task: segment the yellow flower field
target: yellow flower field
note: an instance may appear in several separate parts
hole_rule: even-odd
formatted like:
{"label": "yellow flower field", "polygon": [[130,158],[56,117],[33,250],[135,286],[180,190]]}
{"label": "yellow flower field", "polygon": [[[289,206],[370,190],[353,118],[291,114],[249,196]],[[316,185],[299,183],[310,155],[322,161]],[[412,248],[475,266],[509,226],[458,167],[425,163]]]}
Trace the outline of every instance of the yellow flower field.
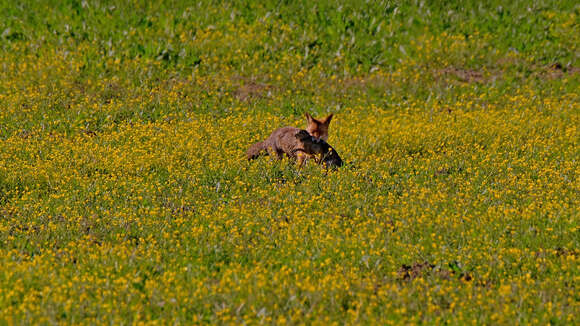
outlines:
{"label": "yellow flower field", "polygon": [[[0,78],[0,324],[8,324],[522,324],[577,324],[580,313],[579,279],[580,107],[578,51],[579,37],[578,10],[571,4],[547,5],[524,27],[506,19],[495,22],[481,17],[504,17],[495,6],[475,18],[458,9],[449,20],[465,22],[464,31],[424,17],[424,7],[401,4],[383,15],[372,7],[296,4],[190,4],[175,1],[174,5],[132,3],[68,2],[62,8],[29,0],[22,5],[2,4]],[[244,151],[280,126],[306,127],[305,111],[319,117],[334,113],[328,141],[347,163],[340,170],[327,170],[311,162],[299,170],[293,161],[262,157],[248,163]],[[429,11],[447,13],[449,8],[432,5]],[[533,34],[537,26],[550,35]],[[504,10],[519,11],[517,4]]]}

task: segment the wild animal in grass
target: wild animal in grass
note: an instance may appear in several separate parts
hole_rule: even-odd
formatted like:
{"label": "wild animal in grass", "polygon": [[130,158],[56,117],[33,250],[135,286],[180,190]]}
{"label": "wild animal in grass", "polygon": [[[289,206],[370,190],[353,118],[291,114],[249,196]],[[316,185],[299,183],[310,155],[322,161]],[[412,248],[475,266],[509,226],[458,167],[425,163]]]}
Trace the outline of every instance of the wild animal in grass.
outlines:
{"label": "wild animal in grass", "polygon": [[[272,132],[269,138],[264,141],[253,144],[247,151],[247,156],[249,160],[253,159],[261,155],[270,154],[275,154],[278,158],[282,157],[284,153],[289,154],[285,149],[303,145],[296,143],[297,139],[295,136],[302,130],[294,127],[282,127]],[[305,114],[307,122],[306,132],[316,139],[320,139],[326,141],[328,138],[329,125],[332,119],[333,114],[328,115],[325,119],[316,119],[307,113]]]}
{"label": "wild animal in grass", "polygon": [[[252,145],[248,151],[247,156],[249,161],[256,158],[267,151],[271,155],[281,160],[285,155],[290,158],[297,160],[300,167],[310,159],[314,159],[318,164],[323,164],[328,168],[334,168],[342,166],[343,162],[337,152],[325,141],[311,135],[305,130],[298,129],[291,127],[286,127],[275,130],[269,138],[262,142]],[[260,148],[265,147],[265,151]]]}

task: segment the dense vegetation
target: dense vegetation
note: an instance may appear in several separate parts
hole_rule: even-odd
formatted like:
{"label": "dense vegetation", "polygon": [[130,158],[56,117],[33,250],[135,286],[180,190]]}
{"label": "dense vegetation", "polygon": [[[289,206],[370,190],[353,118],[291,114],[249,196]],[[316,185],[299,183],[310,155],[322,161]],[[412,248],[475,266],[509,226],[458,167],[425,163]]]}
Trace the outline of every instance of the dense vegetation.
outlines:
{"label": "dense vegetation", "polygon": [[[333,1],[197,1],[0,1],[0,304],[0,323],[15,324],[239,323],[396,324],[418,323],[487,324],[575,324],[580,314],[579,273],[580,117],[580,6],[574,1],[448,1],[377,1],[340,3]],[[348,164],[337,171],[327,171],[312,163],[299,171],[291,161],[276,162],[266,157],[249,163],[243,158],[246,147],[284,125],[305,127],[304,111],[320,117],[333,112],[329,141]]]}

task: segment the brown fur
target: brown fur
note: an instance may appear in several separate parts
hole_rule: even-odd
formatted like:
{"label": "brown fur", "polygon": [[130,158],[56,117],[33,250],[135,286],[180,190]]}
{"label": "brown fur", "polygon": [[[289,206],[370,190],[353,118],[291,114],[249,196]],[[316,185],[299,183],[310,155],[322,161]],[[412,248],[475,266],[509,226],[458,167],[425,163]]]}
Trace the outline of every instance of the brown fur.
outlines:
{"label": "brown fur", "polygon": [[313,137],[305,130],[292,127],[284,127],[276,130],[271,134],[269,138],[264,141],[253,144],[247,151],[247,156],[248,160],[256,158],[266,152],[270,155],[281,160],[285,155],[290,158],[298,159],[301,165],[307,159],[315,155],[324,153],[324,146],[322,142]]}
{"label": "brown fur", "polygon": [[[332,119],[333,114],[328,115],[325,119],[316,119],[306,112],[307,125],[306,132],[315,139],[304,138],[305,134],[302,134],[303,139],[299,139],[295,136],[302,130],[292,127],[283,127],[276,130],[264,141],[253,144],[247,151],[247,158],[250,160],[264,154],[276,154],[276,157],[281,159],[285,153],[290,157],[305,156],[302,154],[298,155],[296,151],[289,153],[294,150],[306,146],[308,147],[310,143],[316,142],[319,139],[326,141],[328,138],[329,125]],[[300,153],[306,153],[304,150]],[[313,155],[307,154],[311,157]]]}
{"label": "brown fur", "polygon": [[335,169],[343,165],[343,161],[333,147],[323,140],[312,136],[305,130],[290,127],[286,127],[275,130],[267,140],[252,145],[248,150],[247,154],[248,160],[256,158],[265,150],[279,159],[283,159],[284,153],[288,158],[297,159],[299,166],[302,166],[308,159],[313,158],[317,163],[322,164],[327,168]]}
{"label": "brown fur", "polygon": [[333,114],[328,115],[325,119],[317,119],[313,118],[310,114],[306,113],[305,114],[307,121],[307,126],[306,130],[313,136],[322,140],[327,141],[328,139],[328,133],[329,125],[333,117]]}

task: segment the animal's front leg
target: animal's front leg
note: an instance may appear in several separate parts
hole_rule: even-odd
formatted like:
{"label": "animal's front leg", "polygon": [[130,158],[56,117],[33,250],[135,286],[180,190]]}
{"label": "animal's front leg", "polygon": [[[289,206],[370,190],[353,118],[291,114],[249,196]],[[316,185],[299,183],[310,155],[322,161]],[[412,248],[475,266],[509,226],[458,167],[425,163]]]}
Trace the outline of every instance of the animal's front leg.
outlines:
{"label": "animal's front leg", "polygon": [[300,152],[297,155],[297,164],[299,168],[303,168],[302,167],[306,162],[309,156],[304,153]]}

